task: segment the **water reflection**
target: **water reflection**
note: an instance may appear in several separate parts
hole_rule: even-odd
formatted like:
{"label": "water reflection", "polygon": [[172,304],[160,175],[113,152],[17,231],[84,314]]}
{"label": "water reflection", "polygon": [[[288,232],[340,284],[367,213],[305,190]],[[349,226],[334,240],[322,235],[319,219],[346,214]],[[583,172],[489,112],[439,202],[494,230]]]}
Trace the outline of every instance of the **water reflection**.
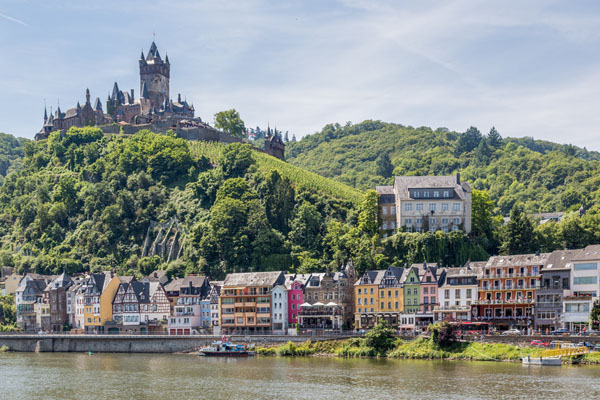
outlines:
{"label": "water reflection", "polygon": [[0,353],[1,398],[68,399],[97,398],[139,398],[272,399],[368,399],[391,398],[432,399],[497,399],[600,398],[600,368],[566,366],[559,368],[533,368],[511,363],[392,360],[378,360],[323,358],[263,358],[233,359],[203,358],[192,355],[106,354],[64,354]]}

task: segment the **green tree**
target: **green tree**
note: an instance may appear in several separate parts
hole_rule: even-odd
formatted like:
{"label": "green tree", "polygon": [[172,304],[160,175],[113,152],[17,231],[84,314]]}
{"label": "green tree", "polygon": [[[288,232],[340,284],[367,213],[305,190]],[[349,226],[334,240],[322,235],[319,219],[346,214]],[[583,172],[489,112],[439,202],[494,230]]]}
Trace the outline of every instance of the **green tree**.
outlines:
{"label": "green tree", "polygon": [[267,217],[272,227],[285,234],[289,233],[289,224],[292,217],[295,204],[295,189],[288,177],[282,178],[277,169],[269,172],[261,189],[261,192],[264,200]]}
{"label": "green tree", "polygon": [[361,232],[370,236],[373,236],[378,234],[381,223],[381,219],[379,211],[378,196],[377,192],[373,190],[369,190],[365,195],[359,209],[358,227]]}
{"label": "green tree", "polygon": [[498,132],[495,127],[492,127],[489,132],[487,136],[487,141],[489,146],[494,149],[499,149],[502,144],[502,138],[500,134]]}
{"label": "green tree", "polygon": [[246,129],[245,125],[239,114],[234,108],[230,110],[222,111],[215,114],[215,127],[224,131],[235,137],[244,138]]}
{"label": "green tree", "polygon": [[470,127],[467,131],[459,135],[455,150],[455,156],[458,157],[462,154],[469,152],[477,148],[482,138],[480,131],[474,127]]}
{"label": "green tree", "polygon": [[376,163],[376,173],[381,176],[385,178],[389,178],[393,175],[394,167],[389,157],[388,153],[383,153],[377,158]]}
{"label": "green tree", "polygon": [[501,247],[501,251],[505,254],[525,254],[537,251],[537,243],[533,223],[524,212],[522,204],[517,203],[513,207],[510,214],[510,220],[507,225],[504,240]]}
{"label": "green tree", "polygon": [[432,335],[432,340],[435,344],[441,348],[446,348],[452,345],[457,341],[456,332],[457,330],[456,325],[451,324],[445,321],[441,323],[432,324],[428,326],[428,330]]}
{"label": "green tree", "polygon": [[388,352],[394,348],[395,342],[395,331],[383,320],[377,323],[374,328],[367,333],[365,337],[365,344],[373,349],[380,356],[386,356]]}
{"label": "green tree", "polygon": [[289,236],[296,250],[304,249],[316,252],[320,250],[322,242],[322,230],[324,226],[324,221],[322,215],[320,214],[315,206],[305,201],[299,205],[294,217],[291,222],[291,230]]}
{"label": "green tree", "polygon": [[252,150],[250,144],[233,143],[226,146],[219,161],[223,174],[225,178],[240,177],[244,175],[252,165],[256,162],[252,154]]}

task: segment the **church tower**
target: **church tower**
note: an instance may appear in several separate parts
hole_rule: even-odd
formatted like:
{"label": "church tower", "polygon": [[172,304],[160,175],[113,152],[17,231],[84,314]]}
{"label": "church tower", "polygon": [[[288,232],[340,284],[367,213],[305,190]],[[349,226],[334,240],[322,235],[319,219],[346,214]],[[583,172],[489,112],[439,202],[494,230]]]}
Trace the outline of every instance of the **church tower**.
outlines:
{"label": "church tower", "polygon": [[158,110],[164,102],[169,100],[169,92],[170,64],[167,56],[165,60],[162,59],[156,45],[153,41],[146,57],[144,57],[143,50],[139,61],[140,71],[140,97],[148,96],[152,107]]}

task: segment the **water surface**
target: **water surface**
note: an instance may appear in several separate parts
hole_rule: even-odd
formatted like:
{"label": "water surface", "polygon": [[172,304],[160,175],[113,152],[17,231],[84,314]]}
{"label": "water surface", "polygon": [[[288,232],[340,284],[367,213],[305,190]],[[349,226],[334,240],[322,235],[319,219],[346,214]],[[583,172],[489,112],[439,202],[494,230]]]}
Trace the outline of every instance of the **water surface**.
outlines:
{"label": "water surface", "polygon": [[362,400],[399,398],[422,399],[585,399],[600,398],[600,367],[578,366],[548,367],[527,367],[514,363],[433,361],[315,358],[280,358],[260,357],[244,359],[203,358],[191,355],[109,354],[41,353],[0,353],[0,399],[88,399],[92,398],[115,399],[293,399],[358,399]]}

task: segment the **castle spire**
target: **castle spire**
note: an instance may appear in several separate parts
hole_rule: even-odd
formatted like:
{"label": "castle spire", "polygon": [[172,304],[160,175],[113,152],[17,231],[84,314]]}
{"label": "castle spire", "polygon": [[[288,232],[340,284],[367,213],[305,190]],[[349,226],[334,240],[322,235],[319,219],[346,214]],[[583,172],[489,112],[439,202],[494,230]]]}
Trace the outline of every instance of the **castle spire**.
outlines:
{"label": "castle spire", "polygon": [[47,110],[45,106],[44,115],[44,123],[46,122],[48,118],[47,114]]}
{"label": "castle spire", "polygon": [[165,62],[168,64],[170,64],[168,56],[168,54],[166,54]]}
{"label": "castle spire", "polygon": [[148,92],[145,81],[142,82],[141,98],[149,99],[148,98]]}
{"label": "castle spire", "polygon": [[86,104],[90,104],[90,93],[89,88],[86,88]]}
{"label": "castle spire", "polygon": [[112,99],[115,100],[118,98],[119,92],[119,88],[117,82],[115,82],[113,88],[112,95]]}
{"label": "castle spire", "polygon": [[140,60],[144,60],[144,57],[143,48],[141,52]]}

